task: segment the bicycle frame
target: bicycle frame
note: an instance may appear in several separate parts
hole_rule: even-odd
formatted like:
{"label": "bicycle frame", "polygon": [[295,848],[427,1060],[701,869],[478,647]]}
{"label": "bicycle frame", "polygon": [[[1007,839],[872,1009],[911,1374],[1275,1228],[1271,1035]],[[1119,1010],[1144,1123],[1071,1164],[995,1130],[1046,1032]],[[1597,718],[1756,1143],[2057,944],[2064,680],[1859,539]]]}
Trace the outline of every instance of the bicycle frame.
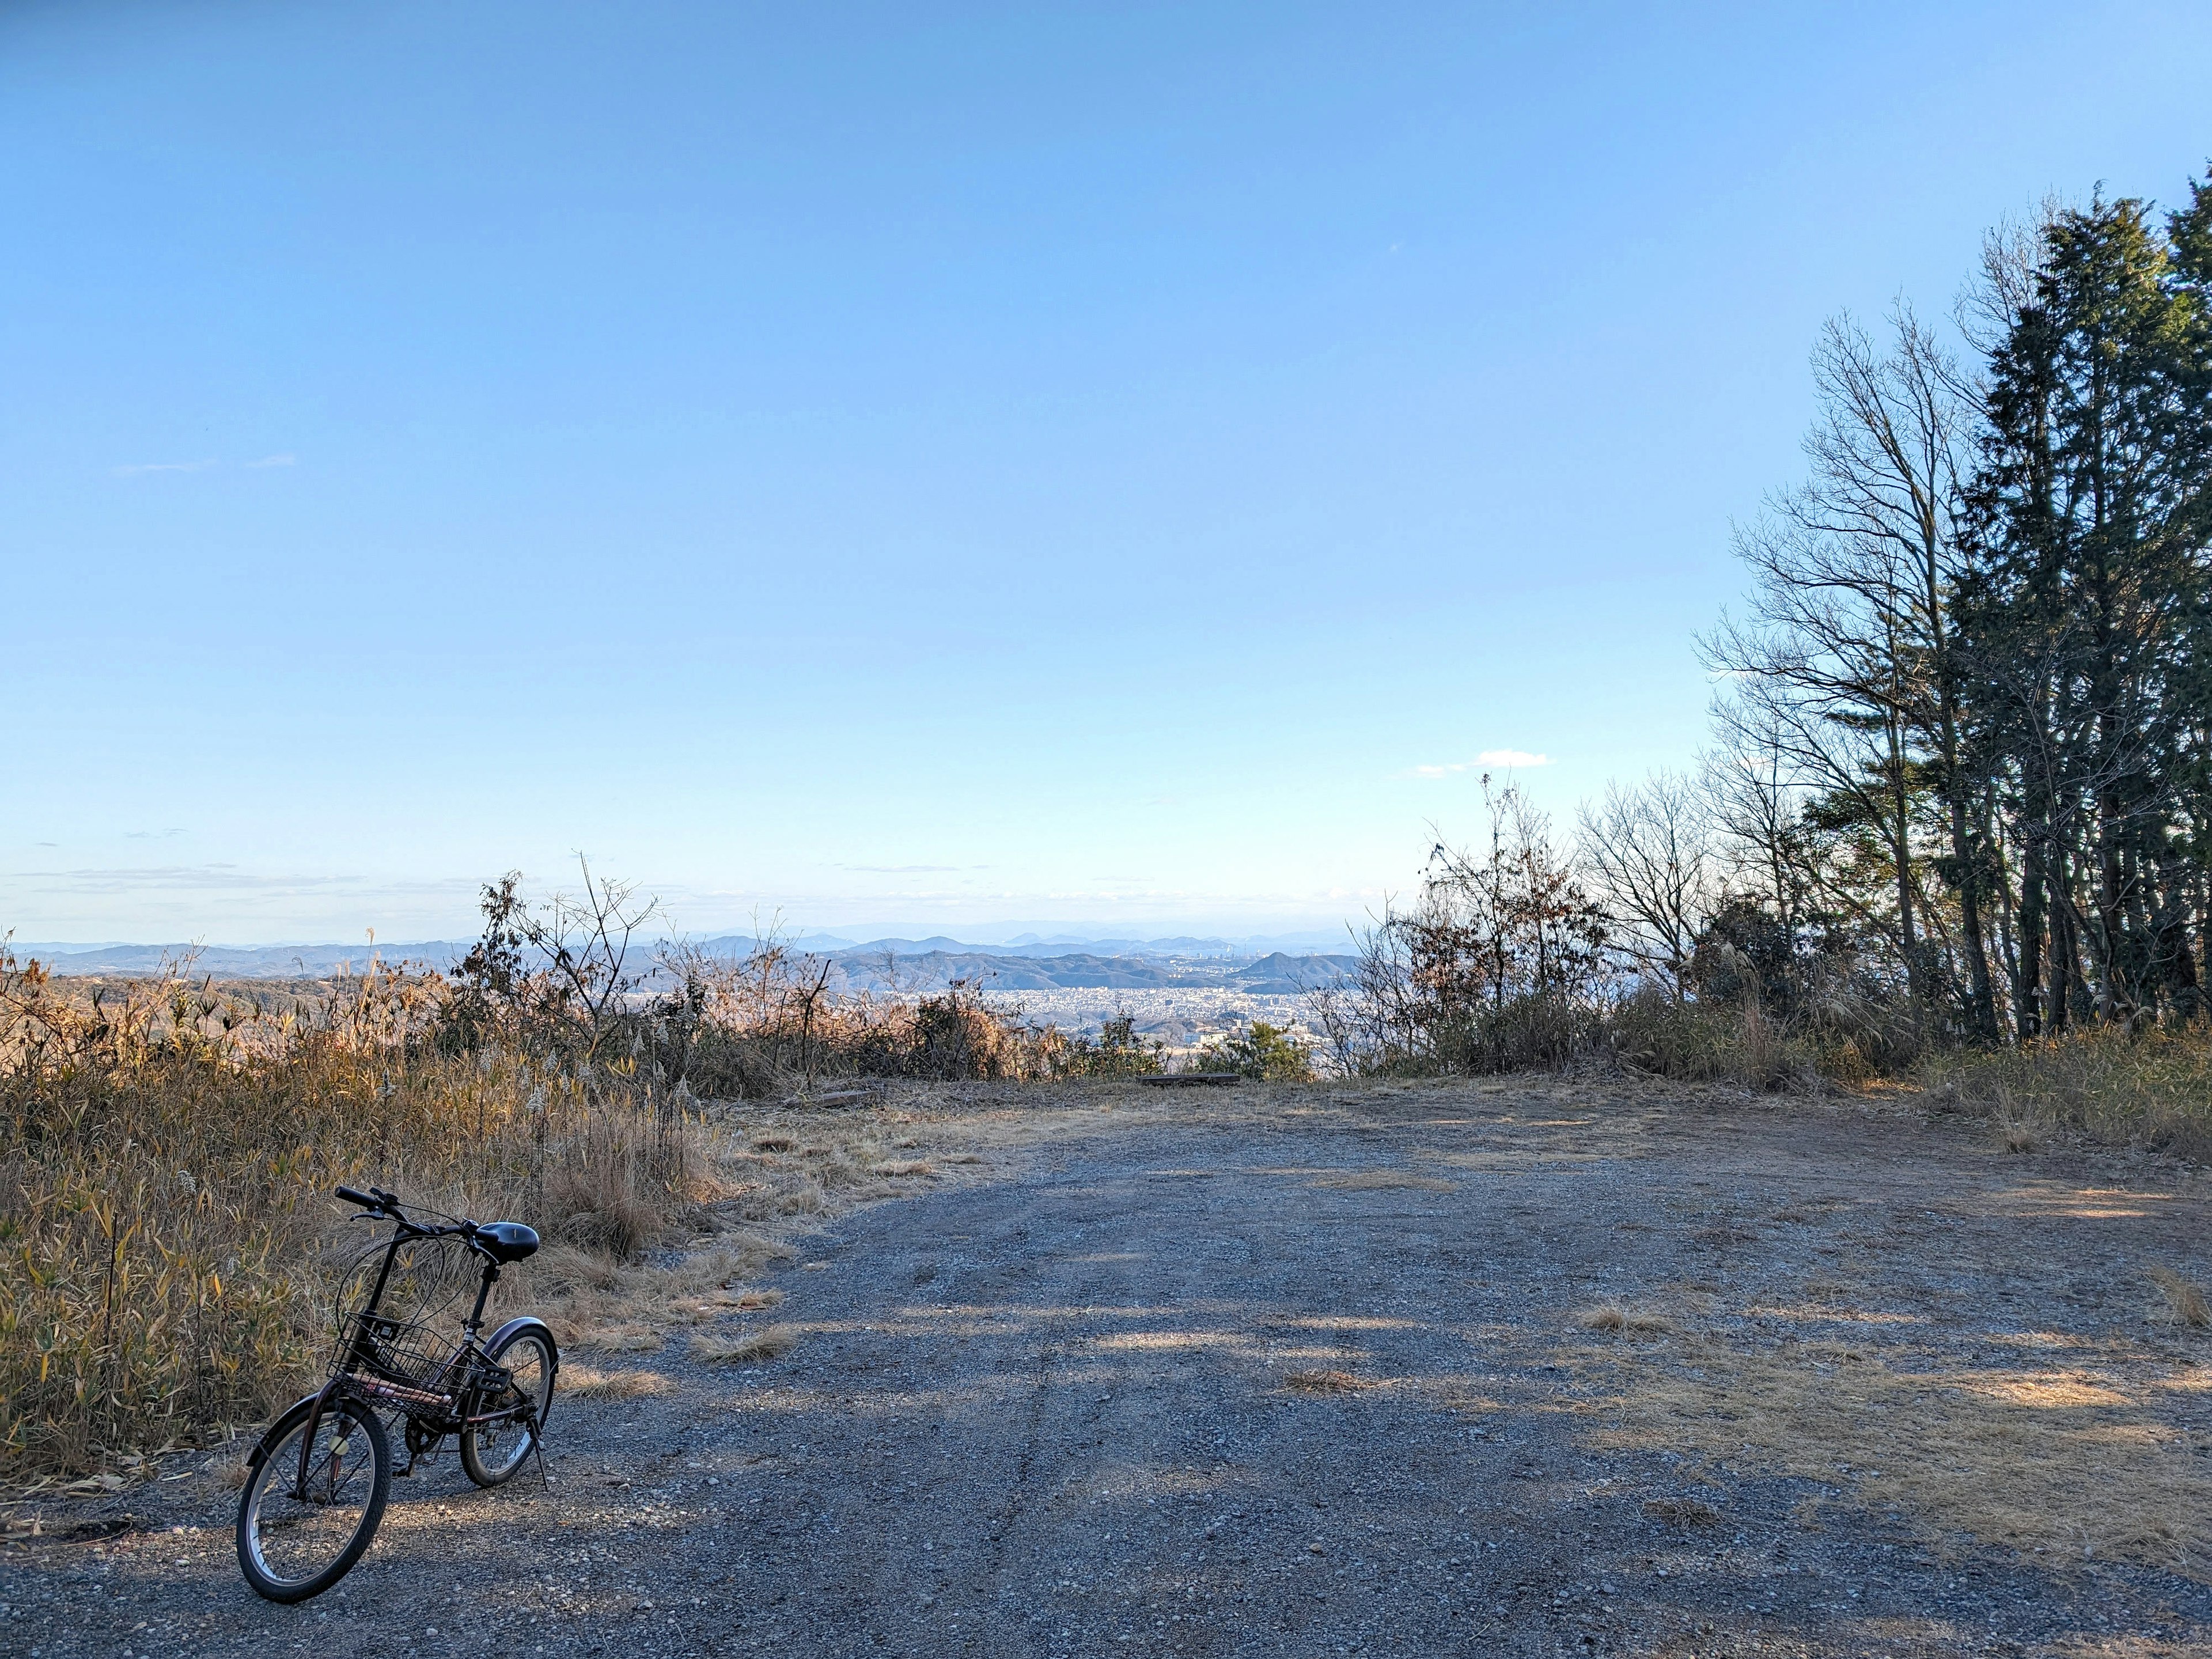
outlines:
{"label": "bicycle frame", "polygon": [[[439,1367],[440,1380],[453,1382],[451,1393],[434,1392],[374,1375],[376,1356],[372,1345],[382,1303],[400,1247],[415,1239],[459,1237],[458,1228],[426,1228],[394,1214],[394,1229],[367,1304],[351,1316],[346,1346],[328,1380],[316,1395],[301,1441],[293,1495],[306,1498],[311,1455],[320,1419],[334,1401],[348,1395],[398,1407],[409,1419],[428,1418],[441,1435],[514,1419],[530,1409],[524,1404],[480,1413],[470,1409],[489,1394],[494,1397],[508,1374],[486,1358],[480,1329],[488,1297],[501,1276],[500,1266],[471,1241],[466,1247],[484,1258],[474,1304],[464,1325],[465,1334]],[[501,1327],[492,1340],[495,1343],[520,1320]]]}

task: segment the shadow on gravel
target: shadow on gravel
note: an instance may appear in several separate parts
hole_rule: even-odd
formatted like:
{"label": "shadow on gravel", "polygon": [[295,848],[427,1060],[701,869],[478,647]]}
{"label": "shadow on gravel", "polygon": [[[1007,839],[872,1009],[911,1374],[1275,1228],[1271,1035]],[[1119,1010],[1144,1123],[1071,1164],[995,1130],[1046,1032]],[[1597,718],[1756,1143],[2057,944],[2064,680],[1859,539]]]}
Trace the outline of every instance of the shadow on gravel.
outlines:
{"label": "shadow on gravel", "polygon": [[13,1650],[171,1652],[953,1655],[1712,1654],[2166,1654],[2197,1650],[2209,1620],[2199,1335],[2146,1320],[2145,1261],[2202,1273],[2205,1212],[2197,1191],[2034,1166],[1914,1123],[1798,1121],[1683,1107],[1607,1125],[1541,1100],[1516,1118],[1495,1090],[1273,1115],[1153,1116],[1059,1133],[994,1179],[861,1210],[809,1238],[778,1281],[794,1347],[755,1364],[696,1360],[686,1334],[600,1370],[655,1375],[666,1387],[604,1386],[562,1407],[553,1487],[479,1496],[447,1469],[406,1490],[345,1598],[295,1611],[261,1607],[235,1583],[218,1503],[178,1494],[178,1522],[204,1530],[11,1551],[2,1577]]}

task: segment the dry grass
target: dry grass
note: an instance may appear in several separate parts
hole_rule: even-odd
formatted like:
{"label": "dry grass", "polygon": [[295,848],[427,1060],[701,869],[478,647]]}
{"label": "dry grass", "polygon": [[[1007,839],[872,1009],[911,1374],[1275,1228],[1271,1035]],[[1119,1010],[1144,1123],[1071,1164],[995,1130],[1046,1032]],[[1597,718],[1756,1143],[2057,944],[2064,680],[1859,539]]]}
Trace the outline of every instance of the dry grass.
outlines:
{"label": "dry grass", "polygon": [[1923,1082],[1935,1098],[1985,1114],[1997,1125],[2001,1138],[2012,1151],[2033,1151],[2053,1126],[2079,1131],[2107,1143],[2143,1145],[2202,1161],[2212,1161],[2212,1027],[2201,1020],[2190,1027],[2131,1034],[2117,1028],[2093,1029],[2009,1049],[1956,1052],[1936,1056],[1923,1068]]}
{"label": "dry grass", "polygon": [[1695,1498],[1663,1498],[1647,1501],[1642,1505],[1643,1512],[1650,1518],[1669,1524],[1688,1527],[1712,1526],[1719,1523],[1720,1513],[1711,1505]]}
{"label": "dry grass", "polygon": [[558,1382],[562,1393],[612,1401],[666,1395],[675,1390],[672,1381],[659,1372],[633,1370],[609,1372],[587,1365],[572,1364],[562,1367]]}
{"label": "dry grass", "polygon": [[2155,1265],[2148,1270],[2148,1276],[2161,1292],[2165,1314],[2170,1322],[2192,1328],[2203,1328],[2212,1324],[2212,1305],[2209,1305],[2203,1291],[2196,1285],[2172,1269]]}
{"label": "dry grass", "polygon": [[1656,1334],[1671,1330],[1670,1322],[1663,1316],[1645,1311],[1626,1310],[1616,1304],[1605,1304],[1587,1310],[1577,1316],[1576,1322],[1583,1328],[1603,1334]]}
{"label": "dry grass", "polygon": [[1292,1391],[1310,1394],[1340,1394],[1363,1390],[1374,1385],[1341,1370],[1323,1369],[1292,1371],[1285,1377],[1285,1386]]}
{"label": "dry grass", "polygon": [[776,1325],[729,1338],[702,1332],[694,1334],[690,1345],[692,1358],[705,1363],[731,1365],[747,1365],[774,1358],[787,1352],[797,1344],[800,1333],[789,1325]]}
{"label": "dry grass", "polygon": [[1699,1453],[1711,1462],[1855,1489],[1863,1501],[1915,1516],[1941,1539],[1960,1534],[2075,1560],[2119,1558],[2212,1577],[2212,1475],[2185,1424],[2202,1386],[2188,1370],[2134,1360],[2087,1364],[2072,1351],[2064,1366],[1995,1368],[1930,1352],[1810,1340],[1755,1351],[1692,1333],[1656,1350],[1619,1349],[1589,1362],[1612,1387],[1593,1410],[1606,1420],[1592,1434],[1600,1446]]}
{"label": "dry grass", "polygon": [[[296,1006],[276,1015],[222,991],[171,981],[83,991],[56,985],[0,954],[0,1240],[12,1270],[0,1279],[0,1482],[15,1484],[129,1470],[133,1452],[165,1443],[205,1443],[267,1415],[304,1389],[328,1342],[333,1280],[368,1235],[329,1194],[337,1182],[389,1187],[413,1202],[458,1213],[529,1220],[572,1255],[614,1258],[658,1238],[704,1196],[702,1127],[695,1115],[615,1076],[590,1079],[518,1056],[442,1054],[421,1040],[417,987],[374,977],[336,988],[303,1024]],[[509,1307],[532,1293],[529,1271],[508,1275],[497,1300]]]}
{"label": "dry grass", "polygon": [[1374,1170],[1321,1176],[1311,1183],[1314,1187],[1338,1190],[1370,1190],[1408,1189],[1434,1191],[1453,1191],[1457,1184],[1449,1180],[1399,1170]]}

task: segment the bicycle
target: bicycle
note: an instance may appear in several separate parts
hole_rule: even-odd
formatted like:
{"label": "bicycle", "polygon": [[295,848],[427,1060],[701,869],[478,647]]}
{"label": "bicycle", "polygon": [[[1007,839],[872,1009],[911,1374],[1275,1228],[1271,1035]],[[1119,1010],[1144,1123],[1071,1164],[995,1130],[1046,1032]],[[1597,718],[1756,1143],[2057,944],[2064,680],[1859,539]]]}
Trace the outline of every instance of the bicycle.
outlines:
{"label": "bicycle", "polygon": [[[325,1384],[280,1414],[252,1453],[235,1523],[238,1560],[248,1584],[265,1599],[288,1604],[307,1600],[335,1585],[358,1561],[374,1539],[389,1496],[393,1455],[379,1408],[404,1419],[409,1468],[458,1435],[462,1469],[481,1488],[504,1485],[534,1453],[544,1474],[542,1441],[560,1362],[553,1334],[541,1320],[526,1316],[506,1322],[487,1340],[479,1336],[487,1300],[504,1267],[526,1259],[539,1248],[538,1234],[522,1224],[445,1218],[434,1225],[408,1215],[393,1193],[337,1187],[336,1196],[363,1208],[360,1219],[394,1224],[391,1238],[364,1251],[340,1288],[336,1351]],[[458,1295],[454,1263],[471,1254],[483,1259],[473,1309],[450,1345],[429,1323]],[[375,1281],[363,1297],[358,1283],[373,1264]]]}

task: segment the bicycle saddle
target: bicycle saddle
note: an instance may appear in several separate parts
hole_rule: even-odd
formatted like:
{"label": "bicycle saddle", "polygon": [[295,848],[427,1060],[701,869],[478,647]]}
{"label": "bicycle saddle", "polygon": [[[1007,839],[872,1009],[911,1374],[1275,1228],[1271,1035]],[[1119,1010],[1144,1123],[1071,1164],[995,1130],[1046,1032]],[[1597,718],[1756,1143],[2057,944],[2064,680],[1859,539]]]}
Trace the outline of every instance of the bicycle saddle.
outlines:
{"label": "bicycle saddle", "polygon": [[509,1221],[478,1224],[474,1241],[501,1263],[512,1263],[530,1256],[538,1249],[541,1241],[536,1231],[525,1224]]}

